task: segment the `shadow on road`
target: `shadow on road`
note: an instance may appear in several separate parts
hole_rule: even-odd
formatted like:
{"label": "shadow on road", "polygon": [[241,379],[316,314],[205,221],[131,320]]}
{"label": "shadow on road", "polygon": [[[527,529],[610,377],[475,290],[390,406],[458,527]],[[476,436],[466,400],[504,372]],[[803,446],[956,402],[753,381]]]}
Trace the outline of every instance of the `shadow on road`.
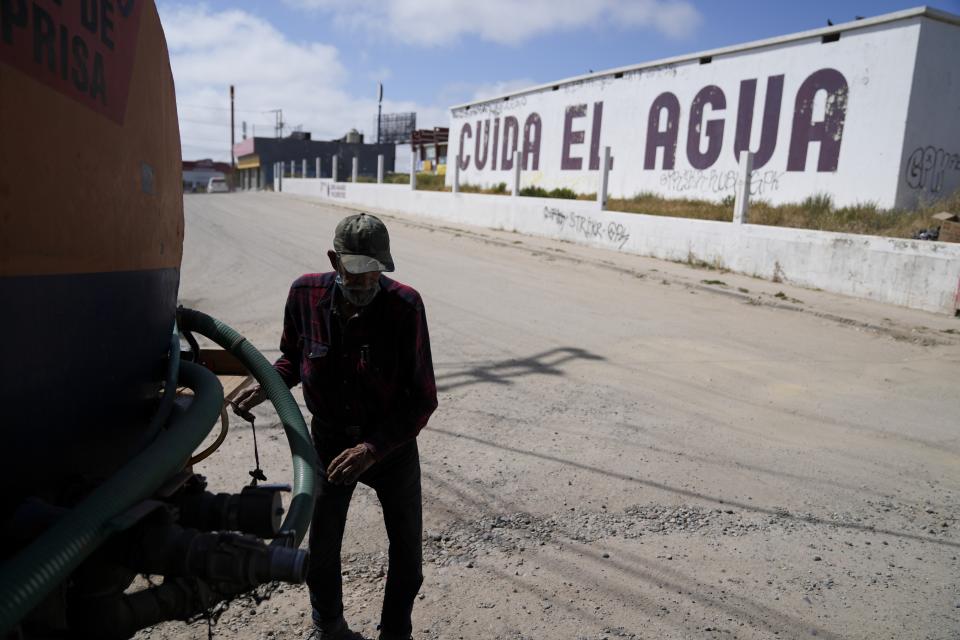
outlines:
{"label": "shadow on road", "polygon": [[511,385],[514,378],[534,375],[563,376],[565,372],[559,367],[573,360],[586,360],[603,361],[603,357],[575,347],[559,347],[524,358],[503,360],[498,362],[485,362],[446,373],[442,373],[437,376],[437,390],[441,392],[476,384]]}

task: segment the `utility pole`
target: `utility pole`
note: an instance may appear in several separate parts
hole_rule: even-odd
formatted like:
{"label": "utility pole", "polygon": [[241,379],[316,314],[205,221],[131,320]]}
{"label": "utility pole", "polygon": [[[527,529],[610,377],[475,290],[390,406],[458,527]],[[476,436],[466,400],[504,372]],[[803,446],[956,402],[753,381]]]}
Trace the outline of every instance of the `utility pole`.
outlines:
{"label": "utility pole", "polygon": [[231,146],[230,150],[231,162],[231,172],[235,172],[235,158],[234,154],[235,136],[234,105],[234,85],[230,84],[230,119],[231,133],[230,138]]}
{"label": "utility pole", "polygon": [[383,88],[383,83],[378,81],[378,108],[377,131],[377,144],[381,144],[381,117],[382,108]]}
{"label": "utility pole", "polygon": [[283,129],[286,123],[283,120],[282,109],[273,109],[266,112],[275,114],[275,137],[279,138],[282,137]]}

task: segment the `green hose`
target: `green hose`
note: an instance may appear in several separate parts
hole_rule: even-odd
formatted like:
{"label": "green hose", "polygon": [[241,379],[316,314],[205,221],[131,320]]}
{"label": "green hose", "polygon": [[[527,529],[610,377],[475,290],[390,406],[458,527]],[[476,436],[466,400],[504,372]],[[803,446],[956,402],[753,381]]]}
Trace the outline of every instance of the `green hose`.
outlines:
{"label": "green hose", "polygon": [[22,616],[31,610],[57,585],[64,581],[70,573],[112,533],[111,520],[150,496],[184,465],[192,453],[205,439],[218,419],[223,401],[223,389],[216,377],[203,367],[182,361],[179,370],[179,383],[193,390],[195,397],[185,412],[176,414],[168,429],[162,431],[152,443],[138,454],[31,544],[0,566],[0,637],[5,637]]}
{"label": "green hose", "polygon": [[316,452],[302,415],[287,386],[273,367],[255,347],[236,331],[218,320],[196,310],[180,308],[178,312],[178,323],[183,330],[196,332],[210,339],[239,359],[259,383],[272,403],[283,425],[293,457],[293,494],[289,509],[274,543],[299,545],[305,535],[311,520],[313,510],[315,477],[317,466]]}

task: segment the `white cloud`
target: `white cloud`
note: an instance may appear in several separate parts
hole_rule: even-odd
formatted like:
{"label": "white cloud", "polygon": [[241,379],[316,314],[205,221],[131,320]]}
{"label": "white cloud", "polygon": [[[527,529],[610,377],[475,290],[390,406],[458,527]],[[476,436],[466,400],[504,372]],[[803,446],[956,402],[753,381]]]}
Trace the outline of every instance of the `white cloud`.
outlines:
{"label": "white cloud", "polygon": [[540,84],[533,80],[529,79],[516,79],[486,84],[478,85],[473,88],[471,99],[473,101],[477,101],[502,95],[514,92]]}
{"label": "white cloud", "polygon": [[[169,49],[176,90],[185,158],[211,157],[229,159],[229,85],[236,85],[236,140],[241,140],[241,121],[248,121],[248,134],[273,135],[274,115],[268,110],[282,108],[284,120],[291,125],[301,125],[317,139],[338,138],[353,127],[370,133],[377,110],[375,91],[360,97],[351,95],[344,87],[348,73],[336,47],[317,42],[293,42],[265,20],[240,10],[214,11],[205,6],[161,3],[159,9]],[[411,102],[386,100],[383,112],[414,111],[418,112],[418,126],[444,125],[448,119],[446,109],[418,105]]]}
{"label": "white cloud", "polygon": [[702,23],[702,16],[689,0],[523,0],[444,0],[354,0],[348,3],[337,0],[283,0],[289,5],[331,15],[338,27],[360,30],[379,35],[384,33],[403,43],[428,46],[448,44],[466,35],[475,35],[485,40],[501,44],[517,44],[543,34],[578,28],[651,28],[669,37],[679,39],[693,35]]}
{"label": "white cloud", "polygon": [[439,92],[438,98],[441,103],[449,106],[482,100],[516,92],[540,84],[536,81],[528,78],[521,78],[489,83],[453,82],[442,87]]}

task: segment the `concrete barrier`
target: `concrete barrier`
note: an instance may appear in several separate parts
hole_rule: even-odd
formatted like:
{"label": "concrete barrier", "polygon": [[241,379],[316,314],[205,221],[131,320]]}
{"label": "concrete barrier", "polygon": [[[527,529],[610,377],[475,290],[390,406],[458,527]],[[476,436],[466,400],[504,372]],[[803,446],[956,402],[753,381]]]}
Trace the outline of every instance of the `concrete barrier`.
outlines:
{"label": "concrete barrier", "polygon": [[729,271],[932,312],[955,314],[960,293],[960,244],[934,242],[669,217],[598,210],[597,202],[555,199],[411,190],[408,185],[336,183],[326,179],[290,179],[283,180],[283,192],[325,200],[351,207],[365,207],[471,225],[559,239],[629,253],[673,261],[704,263]]}

